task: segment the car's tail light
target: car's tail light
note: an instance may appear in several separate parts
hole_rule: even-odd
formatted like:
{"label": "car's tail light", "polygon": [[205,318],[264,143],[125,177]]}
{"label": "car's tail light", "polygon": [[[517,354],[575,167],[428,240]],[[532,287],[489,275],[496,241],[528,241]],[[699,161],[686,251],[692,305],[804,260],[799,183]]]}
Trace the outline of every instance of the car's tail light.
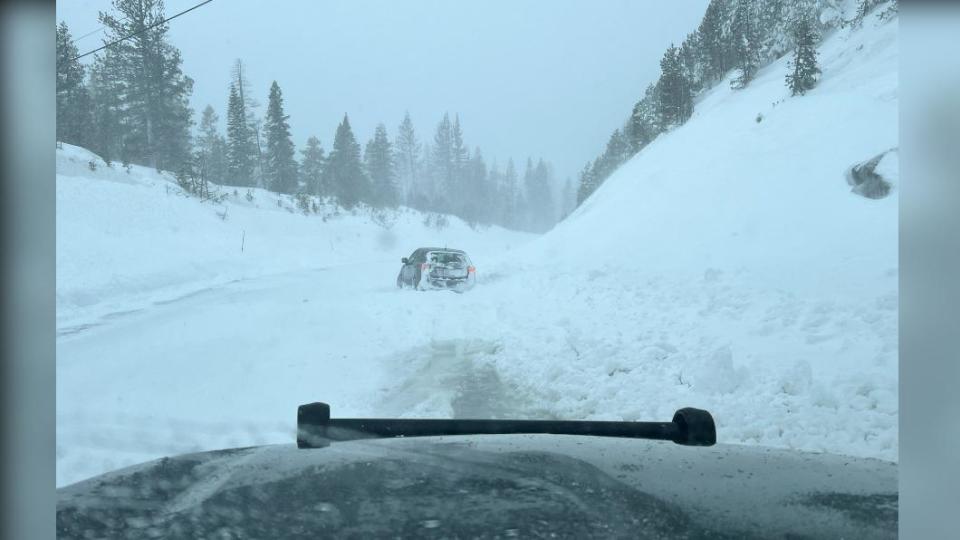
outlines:
{"label": "car's tail light", "polygon": [[469,274],[470,273],[475,273],[476,270],[474,266],[468,266],[467,270]]}

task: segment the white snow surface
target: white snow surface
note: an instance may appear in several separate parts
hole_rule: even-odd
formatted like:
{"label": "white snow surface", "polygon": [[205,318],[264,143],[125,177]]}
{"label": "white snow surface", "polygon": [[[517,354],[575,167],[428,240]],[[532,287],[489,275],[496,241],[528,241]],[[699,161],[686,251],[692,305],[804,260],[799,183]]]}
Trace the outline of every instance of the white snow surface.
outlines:
{"label": "white snow surface", "polygon": [[[540,238],[494,227],[473,229],[454,217],[444,229],[424,225],[424,215],[407,209],[377,221],[364,211],[328,217],[303,216],[290,201],[256,189],[252,203],[240,192],[218,205],[183,196],[169,175],[139,167],[109,167],[81,148],[57,150],[57,486],[156,457],[191,451],[293,441],[296,405],[313,401],[331,402],[334,416],[545,417],[571,419],[668,420],[680,406],[706,407],[718,421],[718,440],[897,460],[898,189],[896,152],[876,169],[895,186],[887,198],[872,201],[851,192],[844,173],[852,166],[898,146],[897,24],[870,22],[858,31],[838,31],[821,45],[822,83],[803,97],[789,97],[783,82],[787,57],[763,69],[748,89],[733,92],[725,81],[700,98],[690,122],[662,136],[620,169],[568,219]],[[416,292],[394,287],[400,259],[419,246],[465,248],[477,266],[478,286],[468,293]]]}

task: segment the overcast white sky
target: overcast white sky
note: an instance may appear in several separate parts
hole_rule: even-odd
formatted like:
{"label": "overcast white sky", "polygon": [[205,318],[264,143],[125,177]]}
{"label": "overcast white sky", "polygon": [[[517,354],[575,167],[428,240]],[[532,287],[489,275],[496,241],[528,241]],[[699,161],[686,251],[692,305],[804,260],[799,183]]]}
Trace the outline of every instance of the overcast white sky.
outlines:
{"label": "overcast white sky", "polygon": [[[392,138],[405,110],[409,110],[421,140],[432,140],[433,129],[444,111],[459,112],[468,145],[482,148],[488,162],[514,157],[519,168],[528,155],[553,161],[559,178],[574,177],[584,163],[600,153],[611,131],[622,123],[645,88],[659,74],[659,61],[665,48],[696,28],[708,0],[480,0],[467,1],[415,0],[351,0],[216,0],[170,22],[171,42],[182,50],[184,72],[195,80],[192,102],[197,113],[210,103],[224,120],[231,63],[237,58],[244,59],[255,96],[264,106],[269,85],[275,79],[282,88],[295,142],[300,148],[309,135],[316,135],[329,151],[336,125],[347,111],[359,141],[364,144],[379,121],[385,123]],[[96,12],[112,8],[109,0],[57,0],[57,19],[66,21],[75,39],[99,28]],[[101,45],[103,31],[77,40],[81,53]],[[197,4],[200,0],[166,0],[167,16]]]}

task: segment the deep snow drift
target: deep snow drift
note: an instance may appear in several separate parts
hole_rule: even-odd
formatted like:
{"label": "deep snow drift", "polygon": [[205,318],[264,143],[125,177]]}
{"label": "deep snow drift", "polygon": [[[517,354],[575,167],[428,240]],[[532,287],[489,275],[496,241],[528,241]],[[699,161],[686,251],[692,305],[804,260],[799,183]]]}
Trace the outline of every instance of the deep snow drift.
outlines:
{"label": "deep snow drift", "polygon": [[[475,231],[456,219],[442,230],[424,224],[425,216],[407,210],[380,223],[362,213],[322,219],[277,206],[277,196],[256,190],[253,203],[241,193],[218,206],[177,195],[171,178],[142,168],[89,171],[85,150],[58,150],[58,248],[57,483],[63,485],[103,471],[160,456],[195,450],[292,441],[296,404],[318,400],[331,402],[336,415],[475,416],[667,420],[679,406],[707,407],[717,419],[720,442],[767,445],[897,459],[897,152],[888,152],[874,169],[892,186],[886,198],[869,199],[850,191],[849,170],[898,145],[897,24],[867,20],[861,30],[836,32],[821,45],[822,83],[806,96],[790,98],[783,83],[786,57],[762,70],[747,90],[731,91],[725,81],[702,97],[690,122],[662,136],[619,170],[572,216],[540,239],[495,228]],[[428,243],[467,249],[478,268],[478,287],[467,294],[401,291],[393,286],[401,257]]]}

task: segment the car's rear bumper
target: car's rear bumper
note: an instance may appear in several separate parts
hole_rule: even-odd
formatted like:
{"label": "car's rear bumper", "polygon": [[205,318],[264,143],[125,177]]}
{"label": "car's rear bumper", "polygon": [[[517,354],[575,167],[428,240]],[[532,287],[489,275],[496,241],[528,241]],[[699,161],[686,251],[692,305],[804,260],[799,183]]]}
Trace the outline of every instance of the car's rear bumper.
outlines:
{"label": "car's rear bumper", "polygon": [[437,289],[444,289],[463,290],[471,288],[474,284],[474,279],[469,277],[463,278],[438,278],[428,277],[424,279],[423,278],[421,286],[424,288]]}

